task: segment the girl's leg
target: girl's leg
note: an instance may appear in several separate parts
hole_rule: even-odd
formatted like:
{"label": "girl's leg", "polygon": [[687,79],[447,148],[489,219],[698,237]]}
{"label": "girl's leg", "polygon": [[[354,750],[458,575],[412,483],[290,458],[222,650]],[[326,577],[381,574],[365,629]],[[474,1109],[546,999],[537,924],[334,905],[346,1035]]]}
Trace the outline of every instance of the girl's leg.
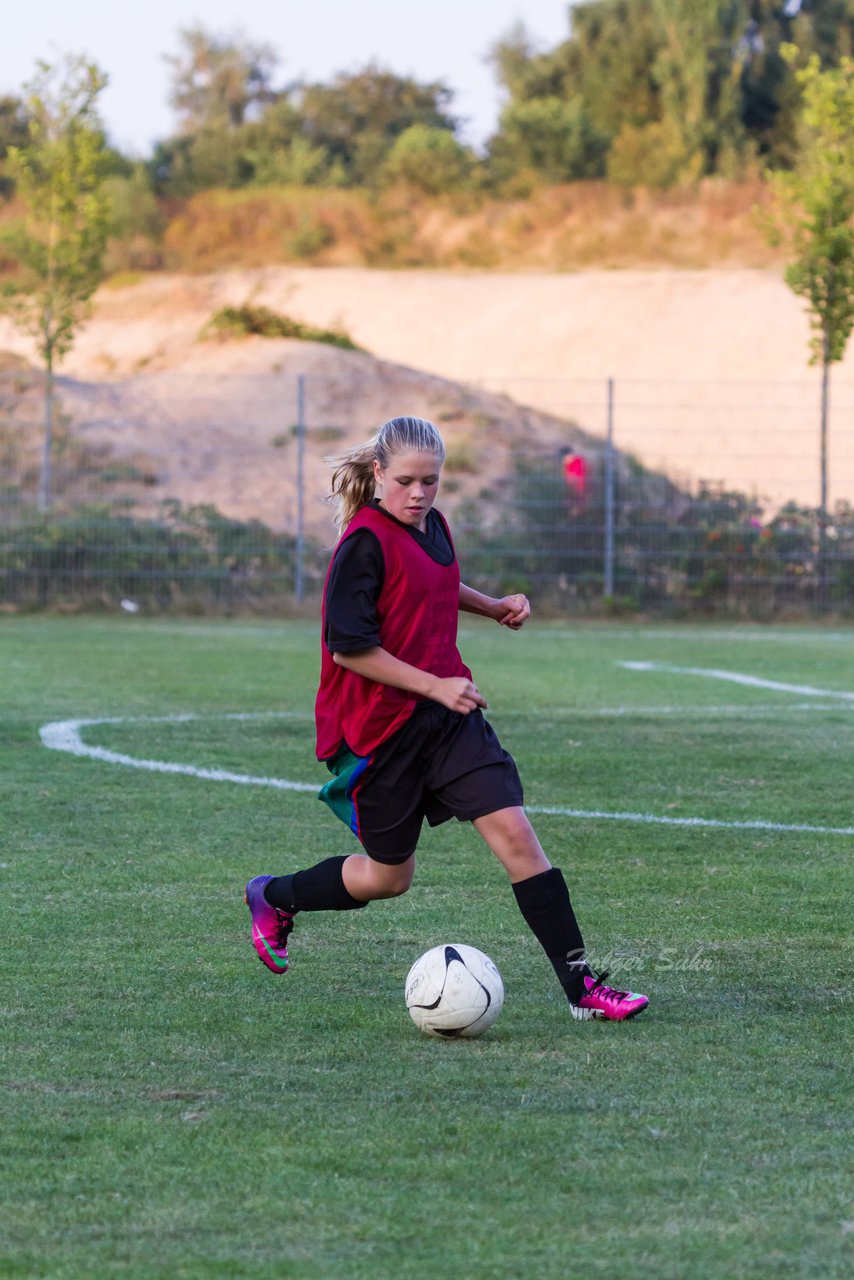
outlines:
{"label": "girl's leg", "polygon": [[414,874],[415,858],[413,853],[401,864],[380,863],[363,854],[328,858],[310,868],[285,876],[257,876],[246,885],[245,897],[252,919],[253,945],[261,961],[274,973],[283,974],[288,968],[288,939],[294,923],[294,917],[299,911],[352,910],[365,907],[369,901],[399,896],[409,888]]}
{"label": "girl's leg", "polygon": [[402,863],[392,864],[381,863],[364,854],[353,854],[345,859],[342,870],[342,877],[346,889],[355,900],[362,903],[399,896],[410,888],[415,871],[415,855],[413,854]]}
{"label": "girl's leg", "polygon": [[473,825],[499,859],[513,884],[548,871],[551,866],[522,807],[508,807],[474,820]]}
{"label": "girl's leg", "polygon": [[348,910],[362,907],[371,901],[399,896],[409,889],[414,875],[415,857],[414,853],[402,863],[390,864],[378,862],[365,854],[331,857],[312,867],[286,876],[274,877],[265,885],[265,897],[272,906],[293,914],[300,911]]}
{"label": "girl's leg", "polygon": [[585,993],[584,977],[592,973],[584,958],[584,941],[571,904],[567,887],[561,871],[550,864],[522,807],[512,807],[497,811],[475,820],[473,824],[503,865],[509,876],[519,908],[527,924],[545,951],[570,1002],[576,1005]]}
{"label": "girl's leg", "polygon": [[561,870],[550,865],[522,807],[509,807],[475,820],[474,825],[507,870],[519,908],[527,924],[544,949],[569,1000],[574,1018],[581,1020],[596,1018],[622,1021],[642,1012],[649,1002],[646,996],[605,986],[606,973],[595,978],[585,959],[584,944]]}

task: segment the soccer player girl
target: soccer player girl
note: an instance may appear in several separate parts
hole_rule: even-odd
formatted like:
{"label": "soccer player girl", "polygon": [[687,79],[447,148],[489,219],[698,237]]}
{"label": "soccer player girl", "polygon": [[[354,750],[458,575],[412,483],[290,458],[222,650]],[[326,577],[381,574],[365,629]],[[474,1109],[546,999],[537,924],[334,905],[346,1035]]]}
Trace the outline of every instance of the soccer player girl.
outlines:
{"label": "soccer player girl", "polygon": [[449,525],[434,505],[445,455],[443,440],[433,423],[408,416],[387,421],[371,440],[338,460],[331,479],[341,534],[330,563],[323,596],[320,688],[316,700],[317,755],[333,776],[319,794],[356,835],[364,851],[325,859],[316,865],[281,876],[258,875],[245,886],[255,950],[267,969],[282,975],[288,967],[288,939],[298,913],[351,910],[406,893],[414,877],[416,848],[424,818],[432,827],[451,818],[470,822],[506,869],[519,910],[553,966],[574,1019],[626,1020],[646,1008],[648,997],[608,986],[586,963],[583,939],[562,872],[550,863],[526,815],[518,769],[483,714],[487,702],[456,647],[459,611],[485,616],[515,632],[530,618],[529,600],[520,593],[494,599],[462,584]]}

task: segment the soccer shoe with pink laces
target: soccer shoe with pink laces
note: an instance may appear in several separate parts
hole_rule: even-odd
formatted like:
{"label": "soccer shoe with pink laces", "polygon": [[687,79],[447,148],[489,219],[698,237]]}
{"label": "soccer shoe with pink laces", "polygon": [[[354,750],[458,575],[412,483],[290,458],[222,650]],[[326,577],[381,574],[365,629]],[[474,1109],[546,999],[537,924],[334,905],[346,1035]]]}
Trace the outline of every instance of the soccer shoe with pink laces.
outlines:
{"label": "soccer shoe with pink laces", "polygon": [[252,939],[254,947],[262,963],[273,973],[282,974],[288,969],[288,948],[287,943],[294,921],[292,913],[270,906],[264,895],[264,888],[273,877],[267,875],[253,878],[246,885],[244,900],[249,908],[252,920]]}
{"label": "soccer shoe with pink laces", "polygon": [[642,1012],[648,1005],[649,1001],[647,996],[623,990],[618,990],[606,985],[607,971],[598,976],[585,976],[583,980],[586,992],[575,1004],[570,1004],[571,1015],[577,1020],[599,1019],[621,1021],[631,1018]]}

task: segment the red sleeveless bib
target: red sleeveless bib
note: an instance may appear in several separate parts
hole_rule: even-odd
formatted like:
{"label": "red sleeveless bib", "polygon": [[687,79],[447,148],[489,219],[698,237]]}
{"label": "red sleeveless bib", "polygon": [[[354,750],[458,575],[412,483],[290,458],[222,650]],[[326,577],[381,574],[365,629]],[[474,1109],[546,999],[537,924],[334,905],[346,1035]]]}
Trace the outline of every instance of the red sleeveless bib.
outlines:
{"label": "red sleeveless bib", "polygon": [[[359,529],[368,528],[379,538],[386,570],[377,606],[381,646],[400,660],[440,677],[463,676],[470,678],[470,670],[464,665],[457,648],[460,574],[456,558],[446,567],[435,562],[405,527],[374,508],[367,505],[353,518],[336,547]],[[367,679],[338,665],[322,641],[320,684],[316,700],[317,756],[320,761],[334,758],[344,743],[358,756],[367,756],[406,722],[421,699],[410,693]],[[331,561],[324,589],[322,637],[325,633],[326,601]],[[437,512],[447,534],[451,538],[445,519]]]}

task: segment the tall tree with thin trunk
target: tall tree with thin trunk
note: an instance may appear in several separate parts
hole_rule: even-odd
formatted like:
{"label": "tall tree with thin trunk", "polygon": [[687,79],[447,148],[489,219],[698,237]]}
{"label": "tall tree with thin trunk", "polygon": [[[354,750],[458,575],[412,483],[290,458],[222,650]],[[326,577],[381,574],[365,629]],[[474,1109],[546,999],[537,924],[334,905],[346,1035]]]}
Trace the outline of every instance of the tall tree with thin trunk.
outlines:
{"label": "tall tree with thin trunk", "polygon": [[[816,53],[794,72],[802,93],[799,111],[799,149],[793,170],[770,174],[776,200],[770,223],[771,238],[786,244],[792,257],[784,275],[791,289],[806,300],[812,329],[811,362],[821,367],[819,543],[822,562],[826,562],[828,513],[828,437],[831,364],[841,360],[854,324],[854,58],[842,57],[836,66],[823,69]],[[799,53],[794,45],[784,45],[782,52],[787,61],[797,68]]]}
{"label": "tall tree with thin trunk", "polygon": [[34,335],[45,372],[45,419],[38,509],[47,510],[52,500],[52,452],[54,428],[54,383],[56,362],[70,349],[79,325],[89,313],[92,295],[100,281],[108,231],[108,203],[102,183],[106,150],[103,131],[96,113],[96,101],[107,80],[96,65],[79,56],[70,56],[54,65],[39,62],[36,76],[26,88],[28,136],[24,145],[9,147],[8,166],[27,214],[3,234],[4,249],[20,264],[20,275],[0,300],[21,326]]}

